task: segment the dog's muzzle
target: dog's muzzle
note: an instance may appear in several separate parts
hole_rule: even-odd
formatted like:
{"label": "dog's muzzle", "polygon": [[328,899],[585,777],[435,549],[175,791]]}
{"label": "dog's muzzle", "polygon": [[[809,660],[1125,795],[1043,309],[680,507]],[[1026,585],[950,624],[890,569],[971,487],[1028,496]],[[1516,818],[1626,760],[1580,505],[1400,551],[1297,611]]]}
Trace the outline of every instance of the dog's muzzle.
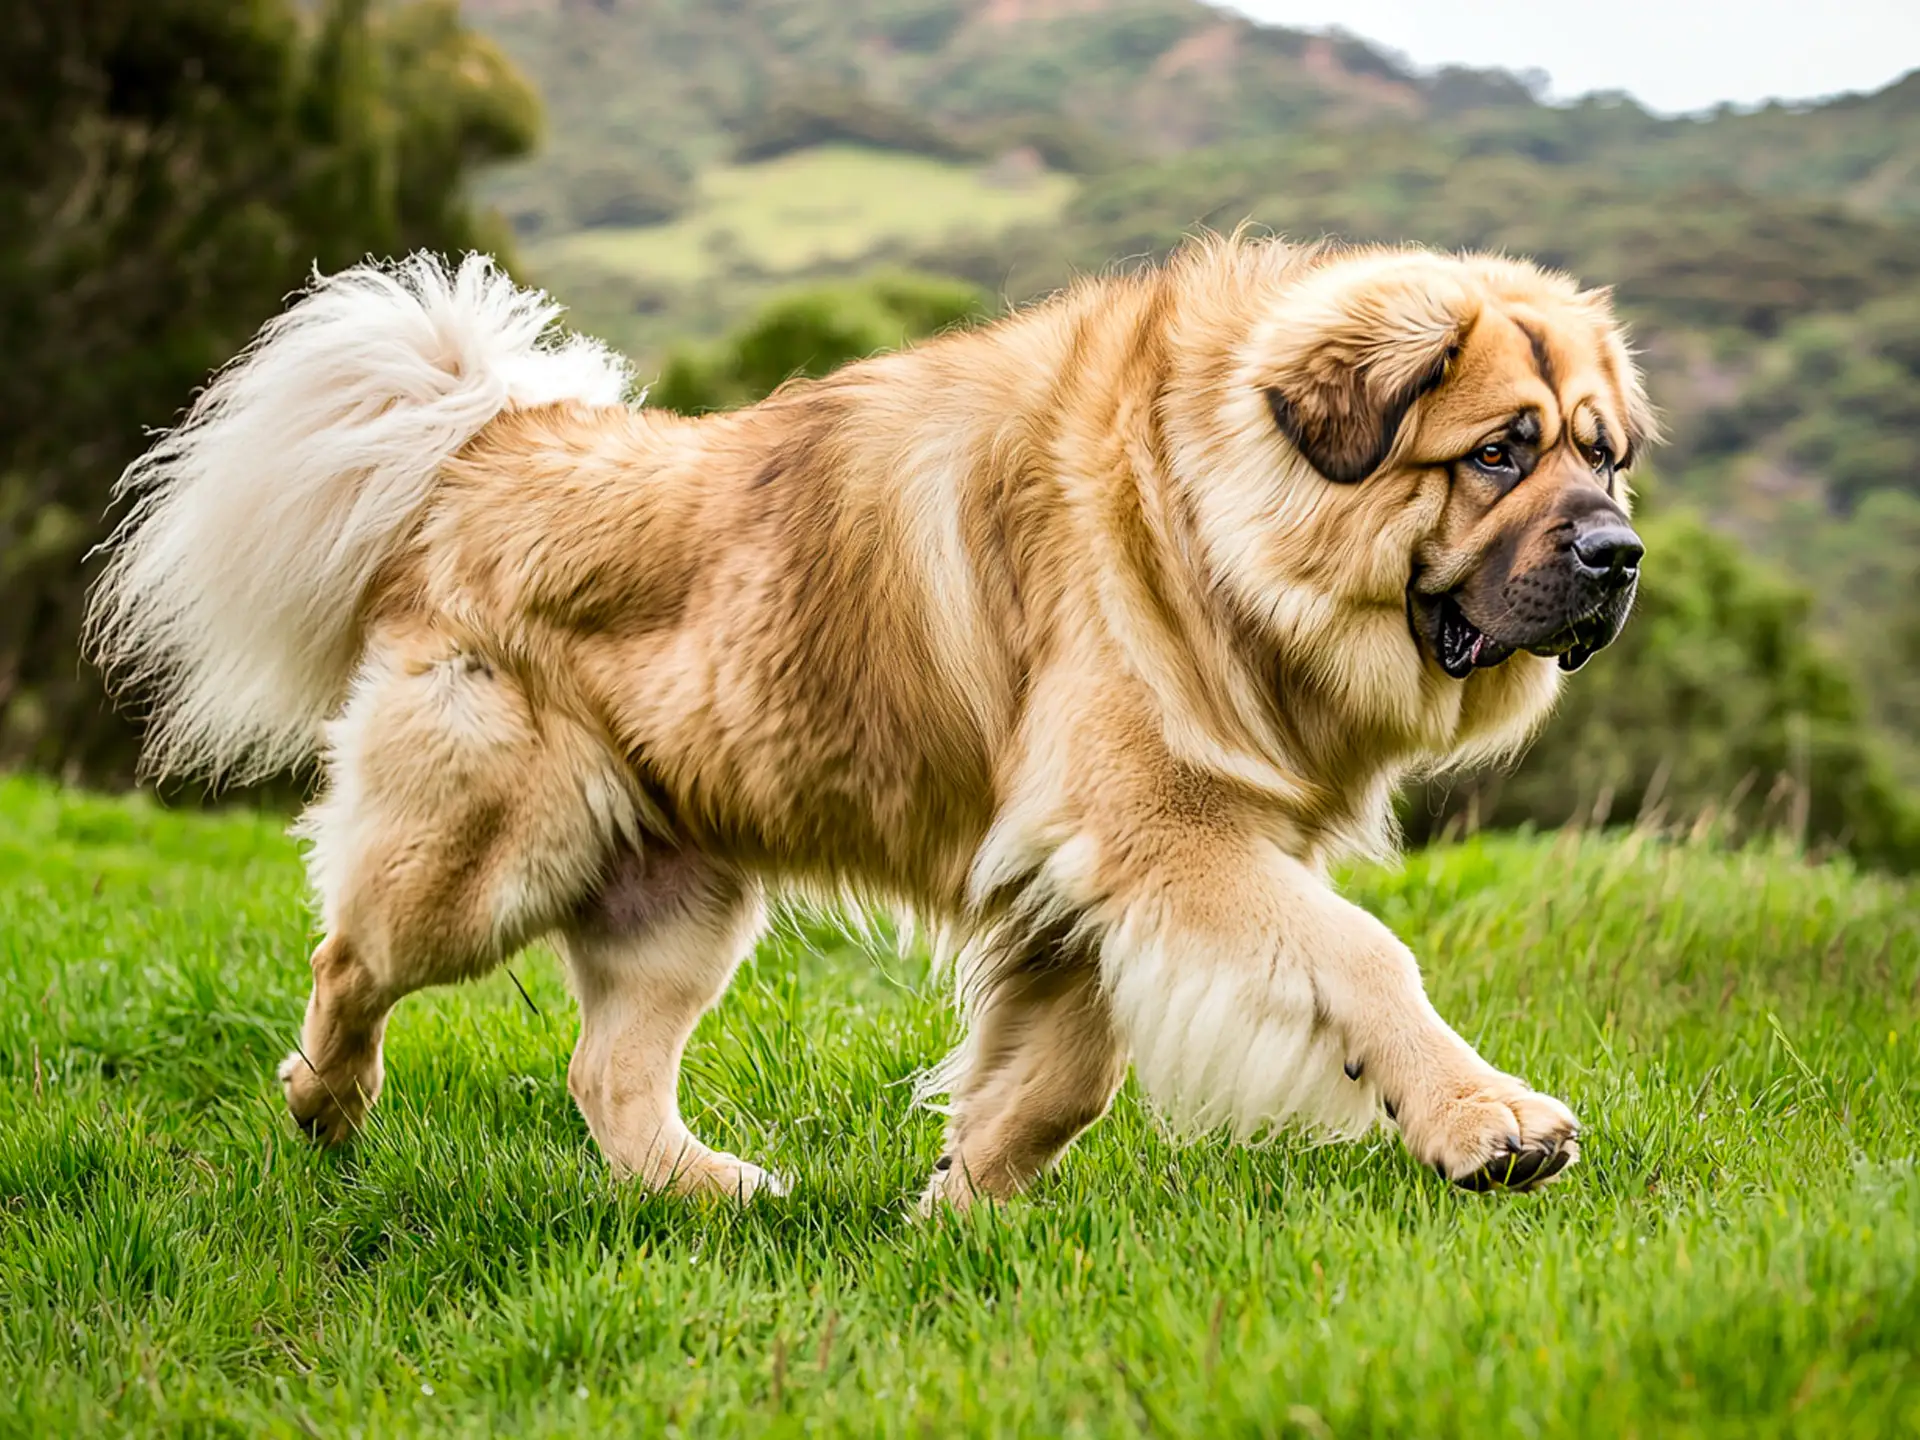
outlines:
{"label": "dog's muzzle", "polygon": [[1419,592],[1417,574],[1408,589],[1409,625],[1416,637],[1450,678],[1463,679],[1474,671],[1499,665],[1519,651],[1556,658],[1562,671],[1575,671],[1618,636],[1633,605],[1644,547],[1638,535],[1615,513],[1602,513],[1571,527],[1552,562],[1509,575],[1489,601],[1476,601],[1471,583],[1438,595]]}

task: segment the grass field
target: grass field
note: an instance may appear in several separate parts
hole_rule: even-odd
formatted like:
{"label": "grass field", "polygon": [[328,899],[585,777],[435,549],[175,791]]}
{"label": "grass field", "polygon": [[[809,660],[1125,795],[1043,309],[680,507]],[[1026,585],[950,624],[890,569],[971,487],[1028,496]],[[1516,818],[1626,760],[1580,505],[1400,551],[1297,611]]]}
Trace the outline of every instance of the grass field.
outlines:
{"label": "grass field", "polygon": [[1421,951],[1440,1005],[1492,1058],[1567,1097],[1587,1124],[1584,1163],[1543,1195],[1483,1198],[1448,1190],[1383,1139],[1346,1148],[1175,1146],[1160,1138],[1130,1095],[1029,1201],[935,1226],[910,1223],[905,1202],[937,1155],[938,1117],[909,1110],[905,1079],[943,1050],[953,1029],[918,960],[813,925],[766,944],[694,1041],[687,1106],[708,1138],[796,1176],[794,1196],[740,1213],[620,1193],[605,1180],[563,1086],[572,1008],[549,957],[515,963],[537,1015],[505,978],[407,1001],[391,1028],[386,1099],[349,1153],[315,1155],[296,1137],[269,1076],[301,1013],[308,934],[296,857],[274,821],[242,815],[203,820],[0,778],[0,1376],[0,1430],[10,1434],[1134,1434],[1460,1435],[1913,1434],[1920,1425],[1920,891],[1832,866],[1598,838],[1482,839],[1347,882]]}
{"label": "grass field", "polygon": [[755,164],[718,166],[700,174],[696,199],[686,214],[663,226],[582,230],[532,250],[535,265],[560,272],[583,266],[661,281],[692,283],[743,263],[770,274],[788,274],[825,263],[854,260],[884,243],[931,243],[962,233],[991,237],[1017,224],[1042,222],[1058,214],[1076,185],[1070,177],[1046,174],[1019,188],[992,184],[977,167],[909,154],[843,146],[823,146]]}

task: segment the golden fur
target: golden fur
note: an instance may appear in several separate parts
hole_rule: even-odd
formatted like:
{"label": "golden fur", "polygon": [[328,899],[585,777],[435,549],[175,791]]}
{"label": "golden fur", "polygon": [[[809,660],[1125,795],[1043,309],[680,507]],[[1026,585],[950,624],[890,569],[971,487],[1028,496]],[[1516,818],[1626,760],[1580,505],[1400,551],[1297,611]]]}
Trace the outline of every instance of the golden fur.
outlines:
{"label": "golden fur", "polygon": [[[348,1134],[378,1092],[383,1017],[408,990],[479,974],[537,935],[558,936],[583,1005],[571,1087],[611,1164],[652,1184],[744,1195],[776,1181],[753,1165],[706,1149],[681,1125],[675,1097],[680,1048],[754,939],[767,887],[843,888],[910,908],[952,940],[968,1001],[969,1037],[940,1074],[951,1095],[948,1156],[929,1184],[928,1202],[1017,1191],[1104,1111],[1132,1060],[1151,1103],[1186,1128],[1365,1130],[1385,1103],[1417,1157],[1470,1185],[1545,1181],[1578,1155],[1571,1114],[1479,1058],[1431,1009],[1405,946],[1325,883],[1331,859],[1390,847],[1392,787],[1408,773],[1512,751],[1549,712],[1561,672],[1619,627],[1638,557],[1613,476],[1650,438],[1652,418],[1607,297],[1521,262],[1403,250],[1304,249],[1237,238],[1193,243],[1163,267],[1090,281],[1003,320],[790,386],[746,411],[694,419],[587,398],[503,402],[461,445],[422,448],[368,581],[312,580],[341,639],[296,678],[325,734],[327,788],[305,822],[326,925],[302,1047],[283,1072],[293,1113],[327,1140]],[[102,595],[98,650],[159,687],[161,721],[204,666],[150,620],[187,582],[147,558],[158,526],[191,539],[192,453],[155,479]],[[195,699],[203,762],[282,744]],[[245,592],[206,555],[191,603]],[[287,442],[332,445],[363,408]],[[220,460],[213,414],[183,441]],[[370,462],[352,500],[386,483]],[[245,364],[273,364],[271,335]]]}

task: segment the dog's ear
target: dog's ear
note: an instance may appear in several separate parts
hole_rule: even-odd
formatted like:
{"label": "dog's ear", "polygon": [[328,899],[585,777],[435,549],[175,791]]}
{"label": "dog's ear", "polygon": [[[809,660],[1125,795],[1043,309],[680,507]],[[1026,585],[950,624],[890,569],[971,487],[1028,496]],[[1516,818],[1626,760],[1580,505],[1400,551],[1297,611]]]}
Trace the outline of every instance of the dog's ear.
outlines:
{"label": "dog's ear", "polygon": [[1440,385],[1458,354],[1470,321],[1465,298],[1456,285],[1432,275],[1383,275],[1364,271],[1350,278],[1337,269],[1310,278],[1283,302],[1272,327],[1264,393],[1278,429],[1322,476],[1341,484],[1357,483],[1373,473],[1390,454],[1402,422],[1415,400]]}

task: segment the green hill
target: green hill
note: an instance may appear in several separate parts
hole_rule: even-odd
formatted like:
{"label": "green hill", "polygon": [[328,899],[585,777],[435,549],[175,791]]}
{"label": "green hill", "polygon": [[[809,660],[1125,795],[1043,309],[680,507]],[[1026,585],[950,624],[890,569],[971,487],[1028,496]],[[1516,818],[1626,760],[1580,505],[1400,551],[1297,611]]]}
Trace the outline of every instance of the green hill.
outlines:
{"label": "green hill", "polygon": [[1038,166],[993,168],[946,158],[832,143],[745,164],[718,163],[698,174],[683,208],[671,219],[647,226],[593,226],[530,244],[529,263],[542,282],[569,300],[583,324],[642,355],[722,328],[796,282],[873,269],[880,251],[914,252],[935,247],[993,248],[1019,227],[1054,225],[1078,187],[1073,179]]}
{"label": "green hill", "polygon": [[1170,153],[1324,121],[1441,114],[1477,106],[1532,105],[1528,90],[1509,75],[1462,71],[1419,77],[1365,42],[1264,26],[1193,0],[558,0],[465,0],[464,13],[499,37],[548,97],[553,132],[547,168],[571,174],[620,150],[644,152],[641,160],[700,168],[762,130],[765,120],[839,99],[843,121],[858,111],[907,133],[944,133],[952,145],[991,145],[1026,128],[1035,137],[1070,133],[1117,153]]}
{"label": "green hill", "polygon": [[738,0],[722,5],[606,0],[468,0],[467,13],[492,30],[549,97],[550,137],[540,156],[494,178],[488,191],[522,233],[531,270],[575,305],[578,319],[658,366],[670,351],[737,327],[779,291],[883,268],[953,274],[1013,303],[1054,288],[1073,273],[1163,252],[1194,227],[1253,222],[1292,236],[1336,235],[1518,251],[1614,287],[1639,333],[1673,443],[1656,458],[1658,492],[1696,507],[1809,585],[1823,632],[1847,653],[1909,784],[1920,780],[1920,448],[1920,71],[1874,95],[1681,119],[1656,118],[1619,95],[1546,106],[1521,79],[1496,72],[1417,73],[1366,42],[1260,25],[1192,0]]}
{"label": "green hill", "polygon": [[675,221],[647,228],[584,230],[555,243],[541,252],[557,263],[584,263],[672,282],[699,284],[735,256],[772,275],[799,273],[862,258],[880,244],[927,245],[979,232],[999,234],[1017,225],[1054,221],[1074,188],[1067,178],[1041,173],[997,184],[972,168],[922,156],[826,145],[751,164],[715,166],[701,174],[695,199]]}
{"label": "green hill", "polygon": [[1197,0],[556,0],[465,0],[464,13],[495,33],[548,98],[552,134],[544,158],[498,186],[523,227],[571,226],[569,184],[606,164],[685,177],[741,147],[777,138],[867,138],[951,153],[1035,142],[1065,169],[1395,120],[1474,137],[1477,145],[1558,163],[1595,161],[1642,185],[1714,179],[1764,193],[1832,200],[1865,214],[1920,216],[1920,74],[1882,92],[1821,105],[1663,120],[1615,97],[1568,109],[1541,104],[1529,81],[1494,69],[1421,72],[1359,38],[1267,26]]}

